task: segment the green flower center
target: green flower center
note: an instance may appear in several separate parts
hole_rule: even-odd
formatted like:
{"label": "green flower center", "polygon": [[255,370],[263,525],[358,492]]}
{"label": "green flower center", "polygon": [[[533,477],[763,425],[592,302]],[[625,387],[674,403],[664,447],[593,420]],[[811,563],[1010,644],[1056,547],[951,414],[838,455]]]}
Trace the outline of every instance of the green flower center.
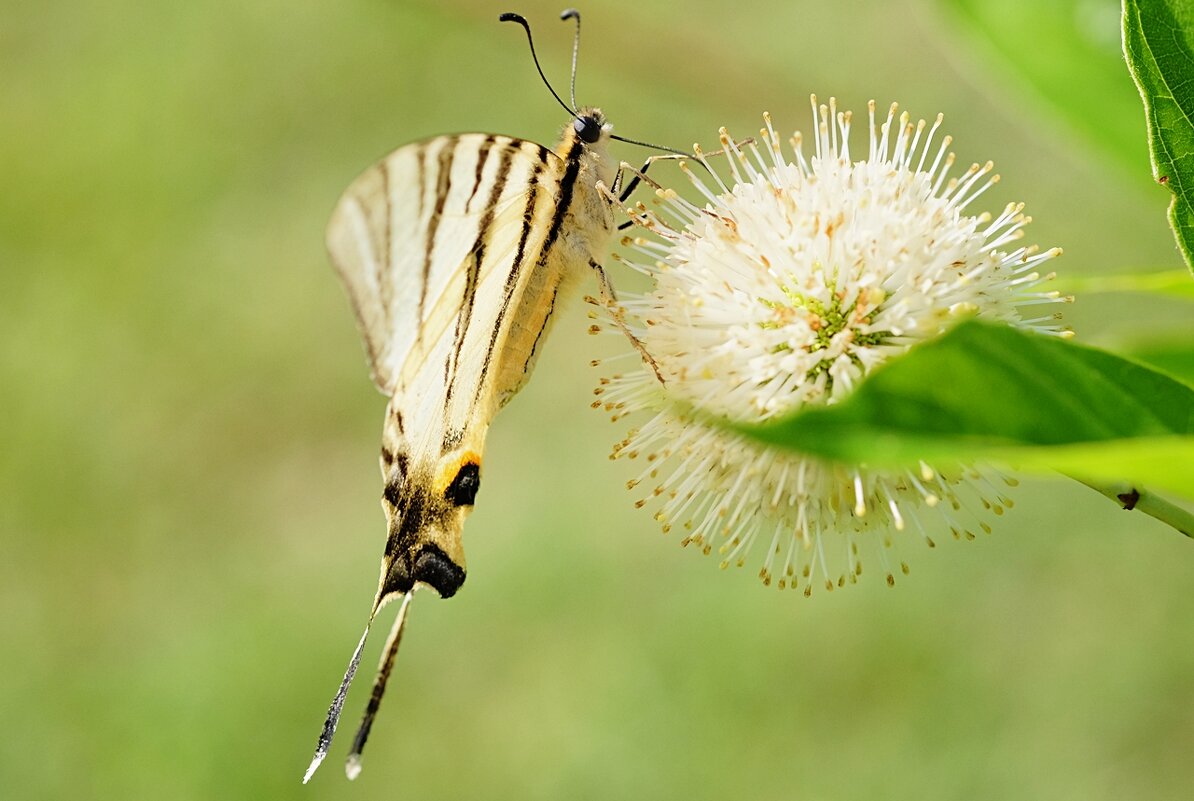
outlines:
{"label": "green flower center", "polygon": [[[780,288],[784,297],[783,302],[759,297],[760,302],[773,313],[773,318],[759,323],[760,328],[767,330],[782,330],[797,316],[808,322],[814,333],[812,341],[799,347],[810,354],[828,349],[837,335],[851,329],[851,347],[845,354],[861,370],[863,363],[852,349],[859,347],[873,347],[887,344],[892,336],[890,331],[861,331],[872,324],[883,307],[881,292],[875,299],[879,302],[867,303],[872,307],[863,314],[859,314],[860,293],[855,293],[848,306],[844,302],[843,293],[837,290],[837,273],[835,269],[827,282],[828,300],[807,295],[784,283]],[[828,372],[834,362],[835,358],[823,358],[805,373],[806,380],[814,380],[822,374],[826,374],[826,390],[832,390],[833,380]],[[793,343],[781,342],[772,348],[772,353],[781,353],[793,350]],[[818,264],[813,267],[818,272],[826,272]]]}

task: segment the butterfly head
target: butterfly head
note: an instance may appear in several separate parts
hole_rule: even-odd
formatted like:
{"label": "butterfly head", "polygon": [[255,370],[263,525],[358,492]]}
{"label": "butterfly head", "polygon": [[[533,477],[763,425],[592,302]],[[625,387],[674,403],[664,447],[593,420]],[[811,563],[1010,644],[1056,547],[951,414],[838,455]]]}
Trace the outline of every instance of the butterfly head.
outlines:
{"label": "butterfly head", "polygon": [[607,186],[613,182],[616,171],[616,163],[610,156],[607,149],[610,139],[614,137],[613,128],[599,108],[592,107],[581,107],[565,127],[556,153],[567,162],[572,159],[579,161],[580,185],[591,186],[602,180]]}
{"label": "butterfly head", "polygon": [[575,134],[584,144],[590,146],[607,141],[612,131],[612,126],[607,121],[600,109],[594,108],[584,108],[573,120],[572,127]]}

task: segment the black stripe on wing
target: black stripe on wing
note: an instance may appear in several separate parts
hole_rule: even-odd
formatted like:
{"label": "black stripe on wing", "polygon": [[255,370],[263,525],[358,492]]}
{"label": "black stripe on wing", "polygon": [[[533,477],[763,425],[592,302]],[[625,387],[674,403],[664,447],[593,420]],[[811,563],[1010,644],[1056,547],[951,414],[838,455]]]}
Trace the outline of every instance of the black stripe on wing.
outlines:
{"label": "black stripe on wing", "polygon": [[[485,201],[484,211],[479,223],[476,237],[465,265],[466,278],[461,307],[456,320],[453,349],[445,365],[446,402],[450,401],[454,392],[456,372],[473,314],[481,269],[492,238],[492,223],[496,213],[496,205],[507,183],[515,149],[510,147],[503,147],[498,152],[494,181]],[[483,143],[479,153],[476,182],[466,208],[471,204],[481,183],[481,177],[492,143],[491,138]]]}
{"label": "black stripe on wing", "polygon": [[[424,252],[421,276],[421,286],[417,318],[420,322],[425,319],[425,308],[427,289],[430,282],[433,252],[435,248],[438,227],[451,186],[451,171],[456,151],[462,148],[462,142],[459,140],[446,142],[437,153],[436,182],[434,201],[425,231]],[[426,163],[430,160],[431,146],[425,146],[419,158],[421,183],[426,182]],[[422,339],[421,330],[418,339]]]}
{"label": "black stripe on wing", "polygon": [[[529,194],[523,217],[523,227],[516,256],[506,280],[503,302],[495,323],[483,365],[482,375],[488,374],[501,332],[517,286],[519,274],[525,261],[525,248],[532,228],[544,171],[549,162],[550,152],[543,149],[542,158],[537,164],[531,179]],[[536,263],[536,269],[545,263],[558,236],[570,206],[580,168],[580,161],[585,145],[576,138],[566,154],[564,174],[558,179],[553,215]],[[485,384],[484,380],[478,384],[473,402],[478,403]]]}

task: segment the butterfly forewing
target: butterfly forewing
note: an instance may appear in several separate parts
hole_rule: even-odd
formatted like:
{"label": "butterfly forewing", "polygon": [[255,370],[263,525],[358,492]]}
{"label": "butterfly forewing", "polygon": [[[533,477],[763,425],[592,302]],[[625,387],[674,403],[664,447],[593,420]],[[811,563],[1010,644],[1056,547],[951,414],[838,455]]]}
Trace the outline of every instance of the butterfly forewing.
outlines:
{"label": "butterfly forewing", "polygon": [[[540,145],[508,137],[468,134],[439,137],[400,148],[362,174],[341,197],[328,228],[328,249],[349,293],[370,362],[374,383],[389,396],[413,384],[429,361],[451,375],[476,332],[492,333],[476,315],[493,316],[511,273],[517,272],[523,218],[535,210],[528,207],[531,194],[543,193],[556,156]],[[520,258],[526,260],[535,242],[526,241]],[[420,395],[429,394],[420,382]]]}

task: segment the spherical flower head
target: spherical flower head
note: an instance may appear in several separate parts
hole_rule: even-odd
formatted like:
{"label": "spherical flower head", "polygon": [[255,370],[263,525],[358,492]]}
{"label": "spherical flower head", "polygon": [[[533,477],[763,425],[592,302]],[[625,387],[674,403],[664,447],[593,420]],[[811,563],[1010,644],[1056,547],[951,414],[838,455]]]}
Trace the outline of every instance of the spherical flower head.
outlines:
{"label": "spherical flower head", "polygon": [[651,417],[615,447],[613,458],[645,458],[646,469],[629,487],[651,486],[640,507],[654,501],[665,532],[680,526],[686,543],[721,555],[721,565],[742,564],[755,543],[766,546],[760,578],[779,587],[846,584],[862,574],[863,548],[875,543],[889,584],[906,563],[894,569],[886,551],[909,522],[932,544],[922,513],[933,507],[956,538],[973,537],[972,528],[991,531],[984,517],[1012,505],[996,481],[1012,481],[988,468],[917,469],[891,472],[836,465],[758,444],[683,411],[693,407],[743,423],[755,423],[843,399],[872,369],[971,315],[1065,336],[1055,313],[1030,317],[1025,310],[1065,300],[1040,289],[1039,265],[1061,251],[1012,246],[1028,221],[1020,204],[1009,205],[997,216],[967,214],[968,207],[998,180],[989,162],[952,177],[951,137],[935,140],[943,117],[914,124],[893,105],[880,126],[871,102],[867,157],[855,161],[850,152],[850,113],[837,113],[835,101],[818,107],[814,96],[815,147],[806,159],[798,133],[789,158],[767,116],[758,140],[738,144],[721,131],[724,181],[717,160],[694,149],[697,168],[680,165],[706,203],[701,207],[656,184],[657,208],[628,210],[642,232],[623,241],[640,256],[621,259],[652,277],[655,287],[608,312],[643,357],[643,368],[602,380],[596,405],[623,416],[646,411]]}

